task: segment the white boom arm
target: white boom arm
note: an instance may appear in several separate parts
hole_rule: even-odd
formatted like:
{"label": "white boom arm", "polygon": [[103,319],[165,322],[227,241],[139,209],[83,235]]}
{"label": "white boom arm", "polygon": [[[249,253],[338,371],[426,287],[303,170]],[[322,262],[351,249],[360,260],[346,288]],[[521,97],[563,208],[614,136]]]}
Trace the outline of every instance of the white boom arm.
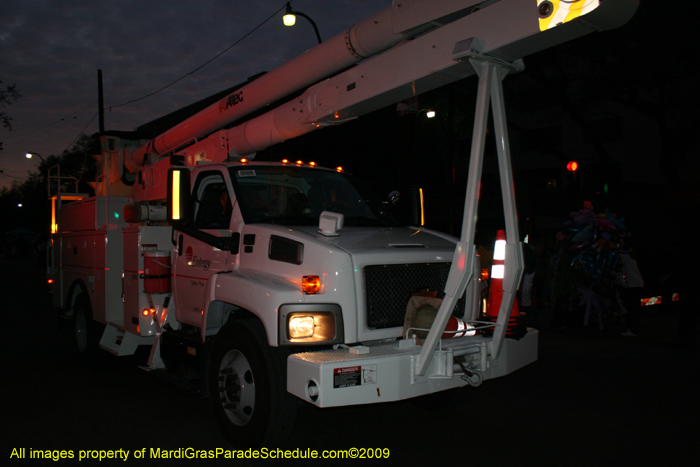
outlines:
{"label": "white boom arm", "polygon": [[[582,17],[573,16],[568,22],[555,27],[543,24],[539,13],[542,0],[501,0],[494,3],[489,2],[480,10],[428,32],[412,40],[395,45],[392,49],[332,77],[316,83],[298,97],[260,116],[227,130],[222,130],[211,136],[210,140],[189,147],[186,153],[201,152],[207,160],[227,160],[231,155],[240,156],[248,155],[278,143],[304,134],[325,126],[342,123],[383,107],[475,74],[474,69],[465,59],[475,53],[509,62],[592,32],[619,26],[628,20],[637,8],[638,0],[607,0]],[[444,4],[447,0],[415,0],[418,6]],[[321,60],[327,51],[318,47],[304,54],[312,56],[317,48]],[[581,0],[573,3],[598,5],[598,0]],[[449,4],[474,5],[472,1],[454,1]],[[412,17],[407,10],[404,18]],[[416,12],[422,13],[422,9],[416,7]]]}
{"label": "white boom arm", "polygon": [[160,135],[135,151],[125,161],[126,167],[133,173],[143,166],[145,154],[161,155],[176,149],[194,140],[208,135],[264,107],[327,77],[339,72],[362,60],[384,51],[402,41],[413,38],[427,30],[440,26],[441,18],[464,15],[468,9],[481,2],[477,0],[402,0],[364,20],[346,31],[333,37],[269,73],[264,75]]}
{"label": "white boom arm", "polygon": [[[169,167],[168,161],[156,158],[170,152],[185,155],[187,165],[194,165],[199,161],[225,161],[254,153],[282,141],[302,135],[321,127],[345,122],[375,110],[474,74],[474,68],[463,59],[475,53],[509,62],[591,32],[620,26],[630,18],[636,9],[639,0],[576,0],[564,2],[559,0],[490,0],[478,3],[474,0],[394,0],[393,5],[247,85],[162,134],[124,157],[124,164],[130,172],[142,170],[147,184],[134,186],[133,195],[138,202],[165,199],[165,174]],[[262,115],[228,129],[223,129],[284,96],[299,92],[299,96]],[[573,14],[562,14],[565,5]],[[552,19],[567,21],[553,25]],[[352,65],[370,55],[368,60]]]}

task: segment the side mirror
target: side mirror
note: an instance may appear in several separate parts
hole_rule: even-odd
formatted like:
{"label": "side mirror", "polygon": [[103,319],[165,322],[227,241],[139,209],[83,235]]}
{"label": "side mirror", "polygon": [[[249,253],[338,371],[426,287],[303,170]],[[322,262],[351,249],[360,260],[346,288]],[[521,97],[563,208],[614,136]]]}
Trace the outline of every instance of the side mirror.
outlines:
{"label": "side mirror", "polygon": [[390,206],[396,206],[399,202],[401,198],[401,192],[397,190],[392,190],[387,197],[387,200]]}
{"label": "side mirror", "polygon": [[408,185],[400,192],[395,190],[388,194],[388,205],[392,208],[399,219],[406,225],[419,226],[424,226],[424,208],[423,191],[420,187],[413,185]]}
{"label": "side mirror", "polygon": [[167,202],[167,214],[168,220],[176,224],[186,224],[192,222],[193,216],[193,204],[190,180],[190,170],[186,168],[171,168],[168,173],[168,184],[167,191],[168,195]]}

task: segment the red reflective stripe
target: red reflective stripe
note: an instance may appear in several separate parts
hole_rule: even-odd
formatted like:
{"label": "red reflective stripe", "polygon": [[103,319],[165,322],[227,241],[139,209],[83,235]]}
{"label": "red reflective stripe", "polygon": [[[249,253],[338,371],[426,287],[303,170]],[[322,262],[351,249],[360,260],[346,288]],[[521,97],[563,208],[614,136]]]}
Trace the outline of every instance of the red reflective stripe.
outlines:
{"label": "red reflective stripe", "polygon": [[654,297],[646,298],[641,300],[642,304],[642,306],[649,306],[657,304],[660,304],[661,302],[662,297],[660,296],[656,296]]}

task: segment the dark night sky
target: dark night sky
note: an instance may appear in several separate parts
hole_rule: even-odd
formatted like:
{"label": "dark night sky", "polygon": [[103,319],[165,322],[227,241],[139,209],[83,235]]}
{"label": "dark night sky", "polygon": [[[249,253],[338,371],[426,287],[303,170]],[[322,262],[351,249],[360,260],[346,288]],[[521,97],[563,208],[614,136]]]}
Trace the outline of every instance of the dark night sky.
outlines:
{"label": "dark night sky", "polygon": [[[45,158],[69,148],[82,131],[89,135],[97,131],[97,69],[103,70],[105,107],[115,106],[150,93],[189,73],[232,45],[272,16],[270,20],[214,61],[166,90],[142,101],[106,112],[105,125],[108,130],[128,130],[243,81],[262,71],[270,71],[317,44],[312,26],[301,17],[292,29],[281,25],[286,0],[202,0],[195,2],[176,2],[161,0],[5,0],[0,3],[0,79],[4,86],[15,84],[21,93],[21,99],[4,109],[12,118],[13,132],[0,128],[4,149],[0,154],[0,168],[7,176],[0,176],[0,186],[6,186],[36,168],[37,161],[25,160],[26,151],[38,152]],[[389,0],[294,0],[293,7],[314,19],[324,41],[390,4]]]}
{"label": "dark night sky", "polygon": [[[297,27],[287,28],[280,24],[285,0],[261,0],[253,2],[213,0],[174,3],[162,1],[8,0],[0,3],[0,79],[4,85],[16,84],[23,96],[5,110],[12,116],[15,132],[0,131],[4,149],[0,154],[0,187],[26,176],[38,163],[23,158],[26,151],[35,151],[46,157],[69,148],[81,132],[89,135],[97,131],[97,69],[103,69],[107,130],[128,130],[243,81],[259,72],[272,70],[316,44],[312,27],[300,17]],[[588,36],[565,45],[602,51],[614,60],[625,59],[622,75],[604,77],[613,87],[631,81],[643,104],[660,102],[671,131],[670,136],[680,155],[677,166],[684,183],[698,165],[688,144],[683,144],[684,132],[698,93],[691,81],[698,64],[688,56],[688,44],[693,43],[694,29],[687,26],[692,18],[660,0],[645,0],[631,21],[618,30]],[[624,149],[632,159],[624,162],[625,177],[637,181],[649,179],[654,183],[668,183],[658,166],[665,160],[657,156],[661,144],[653,114],[644,116],[635,128],[626,127]],[[294,7],[315,19],[324,41],[392,3],[388,0],[295,0]],[[262,26],[214,61],[158,94],[127,106],[109,108],[151,93],[191,72],[244,37],[263,22]],[[549,50],[525,59],[527,75],[536,76],[536,62],[548,59]],[[399,140],[391,149],[400,153],[411,144]],[[362,145],[356,141],[338,151],[362,150]],[[368,121],[384,125],[386,120],[370,116]],[[334,140],[335,133],[321,137],[321,141]],[[291,145],[292,150],[305,142],[302,138]],[[517,123],[518,114],[509,114],[509,119]],[[635,52],[627,58],[621,49]],[[516,102],[530,96],[518,95]]]}

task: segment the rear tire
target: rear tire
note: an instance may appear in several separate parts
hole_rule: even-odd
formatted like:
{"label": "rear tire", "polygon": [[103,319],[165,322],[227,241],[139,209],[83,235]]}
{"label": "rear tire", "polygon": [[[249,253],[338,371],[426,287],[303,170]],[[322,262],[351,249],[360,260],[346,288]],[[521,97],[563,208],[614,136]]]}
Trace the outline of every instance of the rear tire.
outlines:
{"label": "rear tire", "polygon": [[104,326],[93,319],[92,311],[89,298],[84,292],[77,296],[73,305],[74,329],[75,345],[79,356],[85,362],[93,362],[100,355],[99,343],[104,330]]}
{"label": "rear tire", "polygon": [[222,329],[213,344],[208,371],[209,391],[215,416],[223,434],[232,445],[243,448],[255,448],[263,446],[277,446],[286,440],[292,432],[297,410],[297,401],[286,389],[286,358],[288,354],[285,349],[269,347],[262,323],[251,320],[242,320],[228,324]]}

